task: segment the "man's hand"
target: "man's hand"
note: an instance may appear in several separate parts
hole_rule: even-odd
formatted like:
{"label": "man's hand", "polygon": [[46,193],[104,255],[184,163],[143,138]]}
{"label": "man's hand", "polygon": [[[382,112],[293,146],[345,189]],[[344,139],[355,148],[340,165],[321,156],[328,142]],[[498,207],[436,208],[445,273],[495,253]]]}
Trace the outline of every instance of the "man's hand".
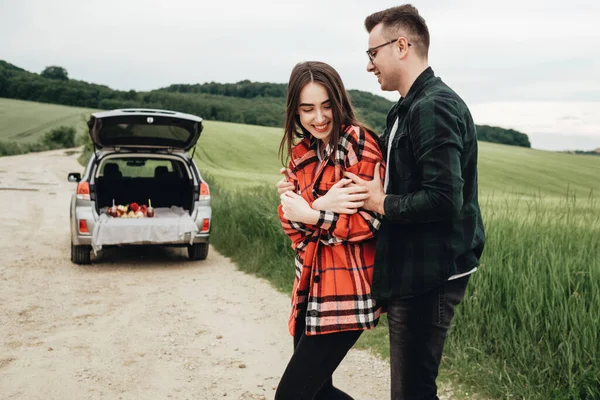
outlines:
{"label": "man's hand", "polygon": [[351,179],[356,184],[362,186],[367,190],[369,197],[365,200],[363,208],[384,215],[384,202],[386,195],[384,192],[380,176],[380,163],[377,163],[375,167],[373,180],[369,181],[365,181],[354,174],[349,172],[345,172],[345,176]]}
{"label": "man's hand", "polygon": [[279,172],[285,176],[278,182],[276,186],[277,186],[278,194],[281,195],[286,192],[289,191],[294,191],[295,187],[294,184],[288,181],[287,169],[285,168],[281,168]]}
{"label": "man's hand", "polygon": [[360,207],[363,207],[364,203],[369,197],[367,190],[367,188],[361,185],[352,184],[352,180],[348,178],[344,178],[332,186],[326,194],[313,202],[312,208],[316,210],[331,211],[342,214],[353,214],[357,212]]}
{"label": "man's hand", "polygon": [[285,218],[291,221],[300,222],[313,225],[317,223],[320,215],[319,211],[312,209],[303,197],[291,191],[287,191],[280,195],[282,210]]}

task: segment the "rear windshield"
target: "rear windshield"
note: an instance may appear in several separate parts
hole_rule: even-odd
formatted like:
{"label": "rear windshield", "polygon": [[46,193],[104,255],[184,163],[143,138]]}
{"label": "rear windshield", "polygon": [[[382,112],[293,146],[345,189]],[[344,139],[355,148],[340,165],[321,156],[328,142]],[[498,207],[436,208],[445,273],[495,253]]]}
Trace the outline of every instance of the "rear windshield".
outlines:
{"label": "rear windshield", "polygon": [[99,169],[98,177],[117,178],[167,178],[171,177],[176,178],[189,178],[189,173],[181,161],[156,158],[126,158],[122,159],[112,158],[103,162]]}
{"label": "rear windshield", "polygon": [[157,116],[153,117],[141,116],[120,116],[116,117],[105,118],[98,120],[94,127],[94,135],[97,134],[102,146],[155,146],[181,148],[185,148],[193,144],[197,137],[197,132],[201,126],[199,122],[175,118]]}

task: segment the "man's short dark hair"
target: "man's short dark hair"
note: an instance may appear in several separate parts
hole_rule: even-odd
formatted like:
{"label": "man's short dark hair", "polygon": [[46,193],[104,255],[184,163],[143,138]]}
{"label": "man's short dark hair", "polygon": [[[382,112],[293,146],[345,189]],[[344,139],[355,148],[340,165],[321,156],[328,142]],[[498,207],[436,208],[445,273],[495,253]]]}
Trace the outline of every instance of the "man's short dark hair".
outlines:
{"label": "man's short dark hair", "polygon": [[[428,28],[425,21],[419,14],[418,10],[410,4],[406,4],[400,6],[394,7],[369,15],[365,20],[365,26],[369,34],[378,24],[383,24],[384,31],[391,36],[399,33],[395,31],[401,30],[408,36],[407,38],[420,56],[424,58],[428,58],[428,53],[430,42],[430,37]],[[390,41],[396,37],[389,37]]]}

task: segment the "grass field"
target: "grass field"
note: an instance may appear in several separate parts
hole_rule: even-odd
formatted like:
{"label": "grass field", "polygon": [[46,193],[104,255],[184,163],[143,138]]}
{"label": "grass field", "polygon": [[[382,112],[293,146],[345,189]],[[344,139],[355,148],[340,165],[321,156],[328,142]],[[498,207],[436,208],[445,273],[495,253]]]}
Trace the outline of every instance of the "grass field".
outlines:
{"label": "grass field", "polygon": [[0,98],[0,141],[23,143],[32,143],[41,140],[45,133],[60,126],[72,126],[76,128],[78,134],[83,132],[86,126],[85,123],[91,113],[96,111],[91,109],[71,107],[58,105]]}
{"label": "grass field", "polygon": [[[567,193],[581,199],[587,199],[591,193],[600,194],[600,157],[559,153],[481,142],[479,154],[479,177],[481,192],[484,197],[502,198],[505,193],[527,200],[536,197],[559,199],[565,198]],[[278,173],[281,164],[276,156],[282,133],[282,129],[210,121],[206,121],[204,130],[197,146],[196,159],[202,168],[233,187],[253,185],[262,183],[271,184],[281,179]]]}
{"label": "grass field", "polygon": [[[480,186],[483,196],[498,198],[507,193],[526,199],[538,197],[561,199],[568,194],[581,199],[587,198],[591,193],[600,194],[600,157],[556,153],[481,142],[479,162]],[[278,128],[264,127],[212,121],[205,121],[205,127],[196,150],[196,159],[202,168],[231,187],[245,187],[262,183],[271,184],[280,179],[278,172],[281,165],[277,157],[277,153],[282,130]],[[94,110],[0,98],[0,141],[30,142],[40,139],[46,131],[61,125],[76,126],[78,134],[85,132],[85,121]]]}
{"label": "grass field", "polygon": [[267,184],[278,181],[279,164],[277,158],[278,145],[282,130],[274,128],[213,121],[205,121],[203,131],[196,148],[195,158],[202,171],[207,171],[216,178],[236,187],[245,187],[263,183]]}
{"label": "grass field", "polygon": [[[600,399],[600,226],[600,207],[597,198],[600,188],[600,157],[563,154],[485,143],[480,143],[479,169],[480,197],[487,238],[481,269],[473,275],[464,303],[458,308],[454,326],[443,359],[442,376],[456,387],[500,399]],[[196,151],[196,159],[211,186],[214,222],[211,241],[220,252],[232,258],[242,270],[267,278],[279,289],[290,292],[294,271],[289,239],[283,235],[275,211],[278,201],[274,185],[280,178],[277,151],[281,133],[280,129],[207,121]],[[358,344],[386,357],[388,352],[385,317],[378,328],[362,336]],[[26,113],[30,126],[42,126],[48,122],[39,115],[54,115],[41,109],[39,113]],[[3,119],[0,128],[0,138],[5,135]],[[15,126],[27,126],[25,122],[14,121]]]}

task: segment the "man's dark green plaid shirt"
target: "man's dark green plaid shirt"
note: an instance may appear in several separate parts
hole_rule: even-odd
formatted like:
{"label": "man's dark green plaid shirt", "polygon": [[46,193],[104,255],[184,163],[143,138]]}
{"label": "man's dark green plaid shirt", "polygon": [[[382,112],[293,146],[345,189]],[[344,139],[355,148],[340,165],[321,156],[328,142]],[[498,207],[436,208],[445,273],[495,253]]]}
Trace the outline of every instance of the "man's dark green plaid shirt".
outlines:
{"label": "man's dark green plaid shirt", "polygon": [[389,183],[384,204],[385,215],[378,234],[372,293],[378,299],[409,297],[421,294],[438,286],[453,275],[468,272],[477,266],[484,247],[485,235],[478,200],[477,165],[477,143],[475,126],[468,108],[461,98],[428,68],[416,80],[405,97],[392,107],[387,118],[387,127],[381,138],[381,145],[386,155],[389,136],[397,118],[398,126],[392,141],[387,166],[389,170]]}

